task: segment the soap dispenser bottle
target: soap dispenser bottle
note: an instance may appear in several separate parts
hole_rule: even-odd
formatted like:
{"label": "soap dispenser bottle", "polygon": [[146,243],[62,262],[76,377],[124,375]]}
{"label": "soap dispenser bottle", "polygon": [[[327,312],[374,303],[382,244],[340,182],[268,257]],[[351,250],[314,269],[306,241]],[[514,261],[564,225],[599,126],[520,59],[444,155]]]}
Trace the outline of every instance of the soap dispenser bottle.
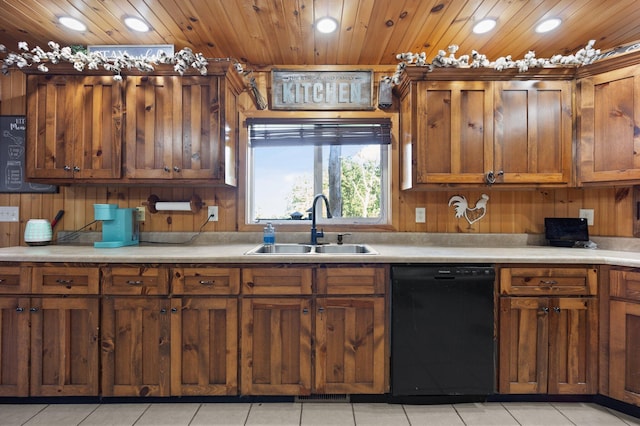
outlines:
{"label": "soap dispenser bottle", "polygon": [[263,236],[263,243],[265,247],[265,248],[269,248],[271,249],[275,244],[275,229],[271,222],[268,222],[266,226],[264,227]]}

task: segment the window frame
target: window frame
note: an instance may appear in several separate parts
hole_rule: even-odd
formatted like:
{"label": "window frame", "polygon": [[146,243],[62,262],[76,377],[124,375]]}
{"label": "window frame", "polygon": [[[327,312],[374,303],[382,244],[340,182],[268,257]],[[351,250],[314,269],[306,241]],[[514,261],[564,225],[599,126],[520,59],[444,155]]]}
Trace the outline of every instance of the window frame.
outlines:
{"label": "window frame", "polygon": [[[386,169],[382,177],[383,191],[386,191],[386,196],[381,199],[381,214],[379,218],[361,218],[356,221],[346,218],[326,219],[324,214],[316,218],[316,223],[335,231],[365,229],[369,230],[394,229],[393,222],[393,199],[392,178],[395,151],[394,146],[395,136],[394,132],[397,128],[397,121],[392,114],[368,113],[355,112],[346,114],[350,118],[375,121],[382,119],[389,119],[391,127],[391,142],[382,150],[381,163]],[[253,167],[247,119],[255,117],[260,117],[265,119],[274,118],[290,118],[294,119],[298,117],[289,113],[276,112],[270,111],[268,114],[256,111],[239,112],[239,120],[240,126],[238,135],[240,159],[245,160],[239,162],[238,169],[238,231],[254,231],[261,230],[267,219],[257,222],[250,222],[250,197],[254,188],[252,186],[253,180],[251,176]],[[285,231],[305,231],[311,224],[311,220],[272,220],[267,220],[278,225],[278,229]],[[320,112],[320,113],[311,112],[304,114],[304,118],[324,120],[336,117],[335,113]]]}

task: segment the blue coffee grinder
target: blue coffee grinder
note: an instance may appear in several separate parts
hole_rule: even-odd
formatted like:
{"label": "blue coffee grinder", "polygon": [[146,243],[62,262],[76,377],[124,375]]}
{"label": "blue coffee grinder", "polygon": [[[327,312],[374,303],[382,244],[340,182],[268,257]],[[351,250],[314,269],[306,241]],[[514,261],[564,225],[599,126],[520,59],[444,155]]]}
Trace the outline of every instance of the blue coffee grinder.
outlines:
{"label": "blue coffee grinder", "polygon": [[94,242],[94,247],[99,248],[113,248],[139,244],[139,227],[136,218],[136,209],[132,208],[119,208],[117,204],[94,204],[94,219],[102,221],[102,241],[98,241]]}

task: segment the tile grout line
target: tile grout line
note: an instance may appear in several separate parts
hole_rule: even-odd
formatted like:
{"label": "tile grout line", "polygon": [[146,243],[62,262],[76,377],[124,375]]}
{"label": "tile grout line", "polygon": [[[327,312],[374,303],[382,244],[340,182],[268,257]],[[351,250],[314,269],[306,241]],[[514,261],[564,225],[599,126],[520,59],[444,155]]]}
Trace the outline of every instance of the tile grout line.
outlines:
{"label": "tile grout line", "polygon": [[30,422],[30,421],[36,417],[40,414],[50,406],[50,404],[46,404],[43,408],[36,413],[24,422],[22,424],[23,426]]}

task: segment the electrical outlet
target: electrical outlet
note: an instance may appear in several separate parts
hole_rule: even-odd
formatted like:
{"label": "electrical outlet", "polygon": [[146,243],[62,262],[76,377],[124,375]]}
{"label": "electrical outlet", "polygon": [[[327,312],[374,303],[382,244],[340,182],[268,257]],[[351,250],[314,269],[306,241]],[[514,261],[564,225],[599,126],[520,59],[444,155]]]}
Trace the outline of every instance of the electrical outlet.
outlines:
{"label": "electrical outlet", "polygon": [[426,209],[423,207],[417,207],[415,210],[415,222],[418,223],[425,223],[426,221]]}
{"label": "electrical outlet", "polygon": [[0,222],[19,222],[19,207],[9,206],[2,206],[0,209]]}
{"label": "electrical outlet", "polygon": [[580,209],[579,213],[579,217],[582,218],[586,218],[587,220],[588,226],[593,226],[594,224],[594,210],[592,209]]}
{"label": "electrical outlet", "polygon": [[145,220],[145,213],[146,211],[144,206],[139,206],[135,208],[137,209],[136,216],[136,220],[139,222],[144,222]]}
{"label": "electrical outlet", "polygon": [[208,206],[208,221],[218,221],[218,206]]}

